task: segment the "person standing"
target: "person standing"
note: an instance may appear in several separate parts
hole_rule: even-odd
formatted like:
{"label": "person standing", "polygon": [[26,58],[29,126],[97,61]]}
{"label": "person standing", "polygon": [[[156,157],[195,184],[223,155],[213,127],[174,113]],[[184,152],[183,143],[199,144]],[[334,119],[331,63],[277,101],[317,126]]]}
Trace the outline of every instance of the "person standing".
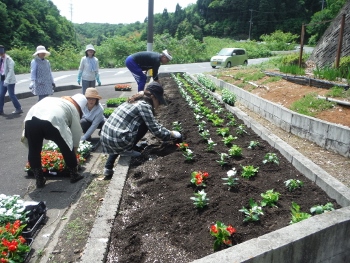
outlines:
{"label": "person standing", "polygon": [[28,161],[36,179],[36,184],[37,188],[41,188],[45,186],[46,178],[44,177],[41,162],[41,152],[44,139],[54,141],[59,148],[62,154],[68,171],[70,175],[70,182],[74,183],[84,178],[78,172],[78,161],[76,156],[82,134],[82,130],[80,124],[80,120],[82,116],[82,108],[86,107],[87,102],[86,97],[81,94],[76,94],[72,96],[65,96],[60,98],[56,97],[47,97],[41,100],[31,107],[26,116],[24,122],[21,142],[28,147]]}
{"label": "person standing", "polygon": [[154,110],[158,109],[159,105],[166,104],[163,96],[164,90],[162,86],[156,82],[152,82],[146,87],[145,91],[135,94],[126,102],[125,102],[115,109],[111,116],[107,119],[101,130],[101,143],[103,153],[109,154],[104,170],[104,175],[108,177],[113,175],[113,171],[114,163],[118,156],[118,155],[136,157],[141,155],[141,153],[132,149],[145,135],[149,131],[155,136],[166,141],[172,138],[180,138],[183,136],[177,131],[170,131],[157,122],[154,116]]}
{"label": "person standing", "polygon": [[31,82],[29,87],[34,95],[37,95],[39,101],[48,96],[53,94],[53,90],[56,88],[52,74],[51,69],[50,63],[45,57],[50,55],[50,51],[49,53],[44,46],[38,46],[35,53],[32,55],[36,57],[31,61]]}
{"label": "person standing", "polygon": [[23,113],[23,111],[19,102],[15,94],[15,87],[16,79],[14,71],[14,68],[15,64],[13,60],[10,56],[6,54],[5,47],[1,45],[0,46],[0,72],[1,76],[0,87],[0,115],[3,115],[4,113],[3,109],[5,96],[8,91],[9,95],[9,96],[16,110],[11,113],[13,114],[18,114]]}
{"label": "person standing", "polygon": [[[130,71],[135,79],[138,85],[138,90],[139,92],[144,90],[147,78],[146,74],[148,70],[152,69],[152,75],[153,81],[158,82],[158,71],[161,64],[166,64],[173,59],[171,55],[166,49],[160,53],[149,51],[144,51],[135,53],[127,57],[125,62],[126,66]],[[145,71],[146,73],[142,72]]]}
{"label": "person standing", "polygon": [[105,118],[103,113],[104,111],[103,107],[99,102],[99,100],[103,98],[98,94],[98,92],[96,88],[91,88],[91,87],[86,89],[85,96],[87,99],[87,104],[83,109],[83,115],[81,120],[80,121],[81,126],[84,134],[81,138],[82,141],[86,140],[90,140],[92,134],[97,128],[101,129],[105,121]]}
{"label": "person standing", "polygon": [[99,62],[97,58],[95,56],[95,50],[93,45],[91,44],[90,44],[86,46],[85,55],[81,60],[80,63],[77,81],[79,85],[82,84],[82,94],[85,94],[87,88],[90,87],[95,87],[96,85],[95,84],[97,80],[98,86],[101,86],[101,82],[99,76]]}

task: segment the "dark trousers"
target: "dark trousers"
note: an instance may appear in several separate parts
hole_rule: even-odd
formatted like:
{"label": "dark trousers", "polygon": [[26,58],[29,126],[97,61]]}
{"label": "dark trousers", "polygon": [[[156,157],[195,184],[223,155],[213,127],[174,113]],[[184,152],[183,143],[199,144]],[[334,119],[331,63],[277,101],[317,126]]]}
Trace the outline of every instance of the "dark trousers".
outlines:
{"label": "dark trousers", "polygon": [[41,168],[41,152],[43,144],[44,139],[50,140],[56,143],[60,150],[62,154],[67,167],[74,168],[78,166],[76,155],[74,149],[70,149],[62,137],[58,129],[55,128],[49,121],[41,120],[33,116],[32,120],[27,120],[25,123],[25,136],[28,141],[29,150],[28,155],[28,160],[31,168]]}
{"label": "dark trousers", "polygon": [[[133,147],[144,137],[148,130],[148,128],[146,124],[144,123],[142,123],[139,127],[137,135],[136,135],[134,143],[133,142]],[[119,155],[120,154],[109,154],[108,158],[106,162],[105,167],[107,169],[113,169],[115,161]]]}
{"label": "dark trousers", "polygon": [[[91,127],[92,123],[93,122],[88,121],[85,119],[81,119],[80,122],[83,132],[83,133],[87,133],[85,132]],[[105,120],[101,121],[97,128],[97,129],[101,129],[105,121],[103,121]]]}

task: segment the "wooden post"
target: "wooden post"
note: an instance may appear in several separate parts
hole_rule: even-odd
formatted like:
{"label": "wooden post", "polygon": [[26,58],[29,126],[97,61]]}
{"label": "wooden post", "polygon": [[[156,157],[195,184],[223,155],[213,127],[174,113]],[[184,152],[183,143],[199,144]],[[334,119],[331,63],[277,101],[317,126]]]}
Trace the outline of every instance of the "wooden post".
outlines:
{"label": "wooden post", "polygon": [[303,23],[301,32],[300,47],[299,63],[299,67],[301,68],[302,64],[303,46],[304,38],[305,30],[305,26]]}
{"label": "wooden post", "polygon": [[344,32],[345,18],[345,14],[342,15],[342,16],[340,28],[339,35],[339,39],[337,53],[335,64],[335,68],[339,68],[340,56],[341,56],[342,44],[343,36]]}

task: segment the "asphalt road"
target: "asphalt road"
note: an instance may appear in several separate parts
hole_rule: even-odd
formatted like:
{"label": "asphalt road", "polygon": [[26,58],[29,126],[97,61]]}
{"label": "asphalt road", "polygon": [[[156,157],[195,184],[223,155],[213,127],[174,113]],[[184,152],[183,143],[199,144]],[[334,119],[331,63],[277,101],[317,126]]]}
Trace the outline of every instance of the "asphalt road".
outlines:
{"label": "asphalt road", "polygon": [[[27,150],[20,141],[22,130],[23,121],[30,107],[37,102],[37,97],[33,96],[19,100],[22,106],[24,113],[19,115],[10,113],[14,110],[12,102],[6,102],[4,106],[4,115],[0,116],[0,163],[1,167],[0,176],[1,180],[0,187],[0,194],[12,195],[17,194],[23,198],[28,191],[29,185],[35,183],[32,178],[27,178],[24,169],[27,159]],[[120,83],[135,82],[130,72],[125,68],[117,68],[115,69],[102,69],[100,78],[102,83],[101,89]],[[52,96],[58,97],[66,95],[72,95],[80,92],[80,88],[76,82],[77,76],[77,70],[73,71],[69,71],[53,72],[57,88],[69,86],[76,89],[57,92]],[[186,72],[192,74],[208,72],[218,70],[211,67],[208,61],[204,63],[181,64],[175,65],[165,65],[160,67],[160,73],[173,72]],[[29,89],[30,78],[30,74],[22,74],[17,76],[17,83],[15,88],[16,94],[23,93],[28,93]],[[257,64],[268,59],[251,59],[248,64]]]}

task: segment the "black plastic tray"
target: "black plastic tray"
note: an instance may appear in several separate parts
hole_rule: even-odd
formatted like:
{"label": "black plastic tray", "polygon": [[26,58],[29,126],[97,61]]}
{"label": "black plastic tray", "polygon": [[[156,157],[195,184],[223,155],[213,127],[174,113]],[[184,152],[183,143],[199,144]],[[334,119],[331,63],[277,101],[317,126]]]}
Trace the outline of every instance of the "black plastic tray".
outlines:
{"label": "black plastic tray", "polygon": [[39,227],[43,222],[46,217],[46,213],[44,214],[43,214],[39,217],[34,225],[30,228],[26,228],[26,230],[24,231],[22,231],[22,236],[25,238],[33,237],[37,231]]}

